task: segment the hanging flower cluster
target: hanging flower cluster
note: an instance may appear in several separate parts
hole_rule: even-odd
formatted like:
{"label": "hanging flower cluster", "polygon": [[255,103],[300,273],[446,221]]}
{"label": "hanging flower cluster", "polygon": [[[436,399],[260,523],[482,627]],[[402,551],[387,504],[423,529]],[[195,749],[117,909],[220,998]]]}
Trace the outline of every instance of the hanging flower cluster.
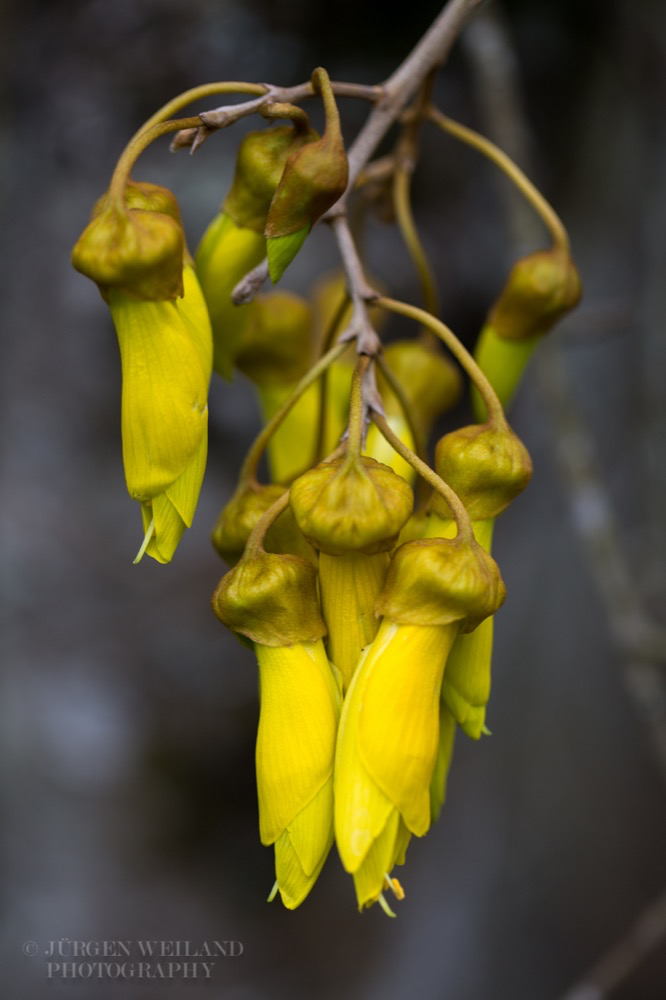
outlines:
{"label": "hanging flower cluster", "polygon": [[[112,313],[121,352],[123,457],[129,494],[141,504],[144,538],[138,554],[169,562],[194,514],[206,464],[208,387],[212,369],[229,379],[238,369],[254,384],[265,424],[241,467],[237,489],[224,506],[213,530],[213,545],[230,567],[212,597],[216,616],[257,654],[261,703],[256,758],[261,842],[275,847],[276,893],[293,909],[309,894],[334,843],[354,883],[359,909],[377,902],[391,914],[384,892],[405,895],[392,870],[404,862],[411,836],[423,837],[442,808],[456,728],[477,740],[486,732],[493,619],[506,591],[490,549],[494,523],[531,477],[530,457],[503,414],[538,338],[577,300],[581,290],[561,223],[524,176],[495,146],[432,109],[425,90],[408,115],[394,155],[350,168],[332,83],[320,68],[309,84],[287,90],[252,84],[216,84],[181,95],[154,116],[130,143],[73,252],[73,265],[96,282]],[[553,236],[553,247],[518,260],[485,325],[474,358],[438,318],[434,282],[410,214],[409,178],[418,129],[429,121],[477,147],[504,169],[542,215]],[[213,131],[255,111],[279,122],[249,133],[240,144],[233,185],[192,258],[187,250],[177,203],[170,191],[129,177],[138,154],[162,133],[177,132],[173,145],[197,147]],[[426,309],[391,300],[366,278],[344,211],[352,183],[367,210],[389,193],[396,219],[421,279]],[[309,301],[288,291],[259,292],[268,275],[277,284],[319,218],[332,223],[344,270],[319,282]],[[470,379],[478,422],[441,437],[429,465],[428,444],[437,418],[460,399],[464,372]],[[186,119],[169,117],[193,98],[232,90],[249,93],[251,100]],[[419,336],[382,345],[383,323],[394,312],[417,323]],[[320,138],[297,102],[315,96],[322,99],[327,126]],[[380,102],[379,89],[341,85],[348,95]],[[265,452],[271,481],[260,483],[257,470]]]}

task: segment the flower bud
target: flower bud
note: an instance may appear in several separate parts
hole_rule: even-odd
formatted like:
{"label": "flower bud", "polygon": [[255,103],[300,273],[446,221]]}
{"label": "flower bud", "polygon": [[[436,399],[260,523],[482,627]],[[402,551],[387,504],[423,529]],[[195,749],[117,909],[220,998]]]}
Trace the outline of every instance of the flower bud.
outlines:
{"label": "flower bud", "polygon": [[284,487],[276,485],[264,485],[257,487],[247,486],[238,490],[222,510],[213,529],[212,542],[215,548],[225,561],[233,565],[241,558],[249,535],[262,515],[267,511],[270,506],[284,494]]}
{"label": "flower bud", "polygon": [[344,193],[348,180],[348,164],[335,103],[325,71],[318,69],[313,75],[314,86],[323,93],[326,116],[326,128],[322,138],[306,144],[289,155],[281,178],[272,200],[266,222],[267,252],[271,281],[277,283],[288,265],[297,253],[313,225]]}
{"label": "flower bud", "polygon": [[[439,351],[426,346],[417,340],[391,342],[384,350],[384,358],[403,388],[415,424],[423,437],[427,437],[436,419],[458,402],[462,391],[462,381],[458,368]],[[377,376],[378,385],[388,414],[402,411],[400,404],[392,392],[382,372],[378,369]]]}
{"label": "flower bud", "polygon": [[390,469],[365,455],[359,459],[346,457],[329,463],[322,463],[298,478],[291,487],[290,501],[299,528],[313,545],[329,555],[340,555],[350,551],[362,552],[368,555],[390,549],[413,509],[413,494],[408,484]]}
{"label": "flower bud", "polygon": [[237,156],[234,179],[230,190],[223,204],[223,211],[239,226],[249,228],[262,235],[272,200],[284,171],[287,158],[302,146],[319,138],[316,132],[310,129],[297,129],[291,126],[281,126],[249,133],[240,144]]}
{"label": "flower bud", "polygon": [[412,541],[399,546],[393,554],[384,589],[377,602],[375,612],[397,623],[421,625],[445,625],[464,620],[463,631],[471,631],[482,620],[496,611],[504,601],[506,590],[496,563],[475,540],[470,543],[458,536],[452,539],[436,538]]}
{"label": "flower bud", "polygon": [[91,220],[72,251],[72,262],[74,267],[97,283],[105,299],[112,287],[141,300],[156,301],[172,300],[183,295],[183,259],[185,243],[177,201],[171,192],[157,185],[129,181],[125,190],[124,205],[120,205],[107,194],[96,202]]}
{"label": "flower bud", "polygon": [[188,262],[183,269],[184,297],[175,301],[140,301],[120,288],[109,288],[109,306],[118,337],[122,367],[122,400],[121,404],[123,459],[128,491],[141,505],[145,539],[137,560],[145,553],[162,563],[170,561],[185,530],[192,522],[206,465],[208,416],[207,397],[211,372],[212,338],[206,306],[192,266]]}
{"label": "flower bud", "polygon": [[551,249],[533,253],[518,260],[512,268],[507,283],[489,314],[488,323],[501,338],[520,340],[547,332],[558,319],[578,303],[581,293],[580,279],[576,268],[569,255],[558,249]]}
{"label": "flower bud", "polygon": [[243,559],[222,578],[213,596],[212,603],[215,614],[229,629],[265,646],[287,646],[296,643],[314,641],[326,635],[326,628],[322,619],[317,598],[316,571],[311,563],[296,556],[276,554],[259,551]]}
{"label": "flower bud", "polygon": [[256,304],[235,305],[231,298],[234,287],[247,273],[260,263],[265,254],[265,242],[262,236],[250,228],[239,226],[223,211],[211,223],[203,236],[196,253],[196,270],[208,306],[213,332],[214,355],[213,368],[225,378],[232,379],[235,356]]}
{"label": "flower bud", "polygon": [[[442,437],[436,445],[435,467],[438,475],[458,494],[473,521],[493,518],[500,514],[527,485],[532,475],[532,466],[529,454],[519,438],[509,428],[503,429],[489,424],[462,427]],[[438,495],[433,501],[433,510],[442,516],[447,517],[449,513],[445,500]]]}
{"label": "flower bud", "polygon": [[276,291],[269,294],[257,297],[251,318],[244,332],[236,359],[236,366],[254,382],[261,387],[275,385],[291,385],[297,382],[311,366],[313,355],[312,328],[312,310],[306,301],[293,293]]}

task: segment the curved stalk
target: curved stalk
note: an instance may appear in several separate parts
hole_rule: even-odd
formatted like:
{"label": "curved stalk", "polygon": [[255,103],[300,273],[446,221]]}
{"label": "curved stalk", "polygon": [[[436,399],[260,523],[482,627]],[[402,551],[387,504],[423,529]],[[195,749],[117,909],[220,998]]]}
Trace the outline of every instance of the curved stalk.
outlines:
{"label": "curved stalk", "polygon": [[444,131],[479,151],[499,167],[518,189],[539,215],[551,234],[555,246],[569,256],[570,250],[569,238],[566,229],[552,207],[518,166],[498,147],[490,140],[471,129],[449,118],[436,108],[432,107],[428,110],[428,119]]}
{"label": "curved stalk", "polygon": [[480,394],[486,407],[489,418],[499,428],[507,428],[507,422],[502,406],[492,386],[472,356],[449,327],[426,311],[417,307],[385,297],[381,296],[373,301],[376,306],[408,317],[430,328],[445,344],[467,372]]}
{"label": "curved stalk", "polygon": [[326,353],[301,379],[290,396],[260,432],[251,446],[242,465],[239,477],[239,484],[256,483],[256,471],[262,455],[270,439],[292,408],[310,385],[318,379],[327,368],[331,364],[346,350],[346,344],[338,344]]}
{"label": "curved stalk", "polygon": [[387,441],[404,460],[410,464],[429,485],[443,496],[450,509],[458,531],[458,535],[466,541],[471,543],[474,539],[473,531],[468,513],[458,496],[444,480],[403,443],[391,428],[385,417],[373,411],[371,415],[373,421]]}

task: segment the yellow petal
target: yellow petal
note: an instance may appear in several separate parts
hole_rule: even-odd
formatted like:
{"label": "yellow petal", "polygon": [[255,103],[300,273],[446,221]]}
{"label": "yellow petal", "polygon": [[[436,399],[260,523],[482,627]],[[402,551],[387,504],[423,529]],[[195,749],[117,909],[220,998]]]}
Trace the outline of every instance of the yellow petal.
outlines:
{"label": "yellow petal", "polygon": [[123,378],[122,401],[123,454],[128,491],[135,498],[145,500],[158,495],[175,482],[193,460],[207,431],[207,397],[211,358],[210,329],[206,316],[201,311],[201,299],[192,269],[188,266],[183,270],[186,289],[183,300],[164,302],[137,301],[113,289],[109,294],[110,306],[120,345]]}
{"label": "yellow petal", "polygon": [[396,845],[400,824],[400,817],[398,811],[393,809],[380,835],[374,840],[370,849],[367,853],[362,864],[353,876],[359,909],[370,905],[376,901],[383,888],[386,876],[392,869],[396,852]]}
{"label": "yellow petal", "polygon": [[404,865],[406,858],[406,853],[412,834],[406,826],[401,818],[396,839],[394,865]]}
{"label": "yellow petal", "polygon": [[257,644],[255,649],[259,663],[261,704],[256,750],[256,758],[261,840],[265,845],[274,843],[330,779],[332,772],[339,704],[339,692],[321,640],[286,647],[268,647]]}
{"label": "yellow petal", "polygon": [[296,817],[275,843],[276,875],[282,901],[287,908],[293,909],[300,905],[312,888],[322,868],[333,842],[333,789],[331,778],[320,790],[308,805]]}
{"label": "yellow petal", "polygon": [[227,379],[233,376],[233,365],[242,337],[253,311],[253,304],[235,306],[231,299],[232,292],[237,283],[265,257],[265,238],[250,228],[237,226],[225,213],[219,213],[205,232],[196,254],[196,269],[207,304],[211,319],[214,341],[214,368]]}
{"label": "yellow petal", "polygon": [[452,757],[456,726],[454,718],[448,710],[445,704],[440,702],[440,719],[439,742],[437,758],[430,785],[431,817],[433,822],[437,819],[446,798],[447,779]]}
{"label": "yellow petal", "polygon": [[[320,385],[314,384],[305,392],[287,415],[269,442],[267,452],[272,482],[288,482],[301,473],[314,461],[314,452],[316,440],[319,409]],[[288,397],[292,394],[294,386],[259,386],[258,391],[264,422],[268,422]]]}
{"label": "yellow petal", "polygon": [[363,659],[354,675],[343,705],[337,741],[334,777],[334,805],[336,842],[342,862],[346,870],[353,873],[358,871],[374,842],[382,833],[394,808],[390,800],[380,789],[368,773],[360,758],[358,746],[358,732],[367,675],[362,674]]}
{"label": "yellow petal", "polygon": [[[522,340],[510,340],[499,337],[491,325],[486,324],[481,331],[474,352],[475,359],[495,390],[504,408],[509,408],[524,371],[535,348],[542,338],[539,334]],[[486,419],[486,408],[477,390],[472,387],[472,402],[475,415],[480,422]]]}
{"label": "yellow petal", "polygon": [[291,842],[304,872],[308,877],[320,868],[333,840],[333,781],[331,777],[302,811],[296,815],[287,828]]}
{"label": "yellow petal", "polygon": [[[389,466],[409,483],[413,483],[416,477],[415,469],[397,453],[386,440],[376,426],[372,424],[368,431],[364,453]],[[395,415],[387,414],[387,420],[391,428],[405,445],[413,451],[416,446],[408,424],[403,415]]]}
{"label": "yellow petal", "polygon": [[321,551],[319,558],[319,575],[323,617],[328,629],[327,642],[329,657],[341,673],[343,680],[343,691],[348,688],[363,649],[373,641],[379,627],[379,622],[374,613],[375,602],[384,584],[390,556],[384,552],[369,556],[359,553],[350,552],[339,556],[330,556]]}
{"label": "yellow petal", "polygon": [[434,513],[430,513],[427,524],[423,537],[430,538],[436,537],[447,538],[454,538],[457,533],[457,527],[454,519],[443,518]]}
{"label": "yellow petal", "polygon": [[454,718],[469,736],[474,739],[479,739],[483,731],[485,720],[485,709],[490,695],[491,679],[491,664],[493,637],[493,616],[482,621],[474,631],[457,637],[450,652],[442,687],[442,697]]}
{"label": "yellow petal", "polygon": [[[485,709],[490,693],[493,632],[493,616],[484,620],[473,632],[457,636],[450,652],[442,685],[442,696],[451,714],[471,738],[480,739],[485,723]],[[472,524],[476,540],[487,552],[491,552],[494,519],[474,520]],[[455,522],[430,514],[427,532],[428,537],[452,537],[455,533]]]}
{"label": "yellow petal", "polygon": [[399,810],[408,828],[419,837],[428,831],[430,823],[430,782],[435,764],[439,739],[439,706],[442,677],[451,645],[458,631],[458,624],[434,626],[395,625],[385,620],[361,667],[366,676],[359,728],[359,754],[368,772],[388,798]]}
{"label": "yellow petal", "polygon": [[144,552],[161,563],[170,562],[186,528],[191,526],[200,491],[206,464],[207,446],[207,438],[204,437],[193,460],[183,474],[162,494],[150,501],[142,503],[142,513],[144,533],[150,530],[151,534]]}

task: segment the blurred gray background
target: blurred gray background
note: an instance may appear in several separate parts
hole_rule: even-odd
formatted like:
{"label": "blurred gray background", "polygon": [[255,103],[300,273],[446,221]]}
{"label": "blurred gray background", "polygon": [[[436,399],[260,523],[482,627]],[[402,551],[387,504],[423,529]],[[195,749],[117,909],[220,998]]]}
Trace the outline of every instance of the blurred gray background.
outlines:
{"label": "blurred gray background", "polygon": [[[259,425],[247,383],[212,386],[210,464],[194,524],[170,567],[131,563],[140,541],[140,515],[125,493],[119,433],[119,365],[112,323],[95,287],[69,267],[69,254],[129,135],[158,106],[183,89],[214,78],[297,83],[322,63],[334,78],[373,83],[386,77],[437,14],[438,3],[229,0],[6,0],[0,7],[1,66],[2,572],[3,995],[12,1000],[75,994],[80,997],[371,1000],[556,1000],[619,943],[630,968],[611,995],[618,1000],[658,1000],[666,995],[665,910],[653,912],[654,949],[640,962],[628,932],[666,888],[664,652],[666,465],[665,335],[666,293],[666,7],[661,0],[506,0],[466,33],[436,85],[443,110],[513,146],[569,226],[586,293],[579,312],[559,328],[520,392],[511,421],[534,455],[535,481],[497,526],[497,554],[510,594],[498,619],[489,740],[457,742],[446,809],[425,840],[412,843],[402,879],[408,894],[394,922],[377,909],[358,915],[352,885],[333,854],[309,900],[294,914],[264,902],[273,880],[272,853],[259,844],[253,762],[257,709],[255,663],[212,617],[208,599],[224,568],[209,543],[211,524],[232,490],[238,461]],[[414,184],[416,212],[440,282],[443,317],[471,344],[514,256],[544,242],[491,167],[450,139],[428,131]],[[61,940],[237,940],[243,956],[218,960],[210,982],[46,981],[44,949]],[[243,124],[211,138],[193,158],[158,144],[143,158],[135,176],[172,187],[180,200],[192,249],[226,193]],[[366,244],[369,267],[397,296],[419,302],[418,284],[398,239],[373,221]],[[306,293],[319,272],[336,264],[331,234],[322,228],[285,278],[286,286]],[[362,122],[365,107],[341,103],[350,140]],[[38,955],[23,954],[25,941],[37,942]],[[451,423],[470,419],[462,403]]]}

